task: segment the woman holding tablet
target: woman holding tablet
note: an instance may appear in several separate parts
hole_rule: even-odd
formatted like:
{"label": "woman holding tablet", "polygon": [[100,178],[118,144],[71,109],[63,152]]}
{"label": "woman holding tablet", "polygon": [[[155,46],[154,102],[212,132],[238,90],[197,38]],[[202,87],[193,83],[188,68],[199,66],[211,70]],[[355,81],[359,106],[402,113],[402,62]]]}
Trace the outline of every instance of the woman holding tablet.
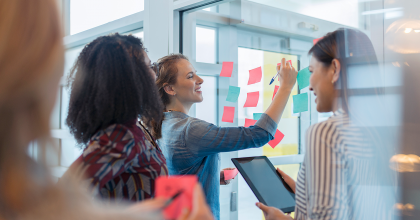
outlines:
{"label": "woman holding tablet", "polygon": [[[297,179],[297,183],[283,172],[278,170],[288,184],[295,192],[296,196],[295,219],[387,219],[380,196],[377,166],[375,160],[376,151],[371,138],[356,115],[352,114],[356,106],[350,106],[348,101],[351,93],[347,86],[350,69],[347,65],[355,65],[348,60],[355,58],[363,60],[363,67],[365,71],[379,72],[374,48],[368,37],[363,33],[355,30],[347,29],[340,29],[326,35],[313,46],[308,53],[312,55],[309,68],[311,73],[309,89],[314,92],[317,112],[335,112],[328,120],[312,125],[308,130],[306,136],[306,155]],[[267,220],[274,219],[293,219],[274,207],[268,207],[260,203],[256,205],[264,212]]]}
{"label": "woman holding tablet", "polygon": [[[297,71],[282,59],[282,64],[279,68],[280,87],[271,104],[255,125],[248,128],[244,127],[221,127],[187,115],[192,105],[201,102],[203,98],[200,88],[203,81],[198,75],[194,68],[185,56],[178,54],[164,57],[159,60],[155,70],[158,75],[156,83],[165,108],[164,117],[161,128],[162,138],[158,140],[167,161],[168,170],[170,175],[180,175],[193,174],[198,175],[199,181],[203,184],[203,188],[210,206],[216,219],[219,219],[219,183],[224,181],[220,179],[219,170],[219,153],[245,149],[261,147],[273,139],[279,121],[296,80]],[[160,133],[159,126],[155,126],[155,133]]]}

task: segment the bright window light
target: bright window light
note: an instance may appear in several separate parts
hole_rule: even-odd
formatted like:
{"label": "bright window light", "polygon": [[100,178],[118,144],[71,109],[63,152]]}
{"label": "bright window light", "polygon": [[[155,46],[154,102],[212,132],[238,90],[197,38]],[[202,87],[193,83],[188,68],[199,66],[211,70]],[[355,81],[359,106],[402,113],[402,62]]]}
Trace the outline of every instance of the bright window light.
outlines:
{"label": "bright window light", "polygon": [[209,28],[197,27],[196,30],[196,62],[212,63],[216,63],[216,30],[214,29]]}
{"label": "bright window light", "polygon": [[113,0],[70,0],[70,35],[76,34],[81,32],[104,24],[121,18],[144,10],[144,0],[121,0],[117,1]]}

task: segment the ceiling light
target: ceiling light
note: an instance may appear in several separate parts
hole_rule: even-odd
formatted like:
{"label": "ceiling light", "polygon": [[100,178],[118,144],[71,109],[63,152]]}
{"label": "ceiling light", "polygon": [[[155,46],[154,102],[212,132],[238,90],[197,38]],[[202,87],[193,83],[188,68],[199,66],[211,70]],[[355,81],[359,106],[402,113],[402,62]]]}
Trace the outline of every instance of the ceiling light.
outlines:
{"label": "ceiling light", "polygon": [[420,33],[420,30],[414,30],[414,32],[419,33]]}
{"label": "ceiling light", "polygon": [[412,28],[405,28],[405,32],[404,30],[405,33],[410,33],[412,30]]}

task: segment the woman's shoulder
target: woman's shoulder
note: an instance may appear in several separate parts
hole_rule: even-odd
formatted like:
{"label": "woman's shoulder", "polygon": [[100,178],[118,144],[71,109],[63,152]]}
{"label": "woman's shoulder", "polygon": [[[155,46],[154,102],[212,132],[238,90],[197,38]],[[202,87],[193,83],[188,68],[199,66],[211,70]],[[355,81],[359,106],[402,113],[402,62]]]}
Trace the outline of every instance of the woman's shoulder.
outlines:
{"label": "woman's shoulder", "polygon": [[107,144],[111,143],[120,142],[124,142],[129,141],[134,139],[134,136],[131,130],[126,125],[122,124],[112,124],[105,128],[100,130],[93,135],[90,141],[91,143],[94,142],[98,141],[101,143]]}
{"label": "woman's shoulder", "polygon": [[[338,139],[339,131],[339,122],[336,121],[331,118],[329,118],[329,119],[325,121],[319,122],[310,126],[307,131],[306,134],[306,138],[308,143],[308,147],[316,147],[316,148],[332,146],[333,141],[334,142]],[[316,145],[320,145],[317,143],[323,143],[322,146],[314,146]]]}

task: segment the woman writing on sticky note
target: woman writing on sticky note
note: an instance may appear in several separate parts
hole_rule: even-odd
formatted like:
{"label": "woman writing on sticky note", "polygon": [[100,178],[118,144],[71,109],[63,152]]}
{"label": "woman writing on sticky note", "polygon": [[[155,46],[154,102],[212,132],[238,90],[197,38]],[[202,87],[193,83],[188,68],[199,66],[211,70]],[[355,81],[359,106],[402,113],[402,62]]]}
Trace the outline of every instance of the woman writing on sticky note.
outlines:
{"label": "woman writing on sticky note", "polygon": [[158,140],[167,161],[168,170],[170,175],[181,175],[196,174],[203,186],[207,200],[216,219],[219,219],[219,184],[225,181],[219,174],[219,153],[245,149],[261,147],[274,138],[277,126],[296,80],[297,71],[282,59],[282,65],[278,67],[280,82],[280,87],[271,104],[254,126],[248,127],[221,127],[187,115],[192,105],[203,101],[201,86],[204,81],[197,74],[195,69],[185,56],[178,54],[164,57],[159,60],[154,70],[158,74],[156,82],[164,106],[164,121],[154,126],[154,132],[163,136]]}

